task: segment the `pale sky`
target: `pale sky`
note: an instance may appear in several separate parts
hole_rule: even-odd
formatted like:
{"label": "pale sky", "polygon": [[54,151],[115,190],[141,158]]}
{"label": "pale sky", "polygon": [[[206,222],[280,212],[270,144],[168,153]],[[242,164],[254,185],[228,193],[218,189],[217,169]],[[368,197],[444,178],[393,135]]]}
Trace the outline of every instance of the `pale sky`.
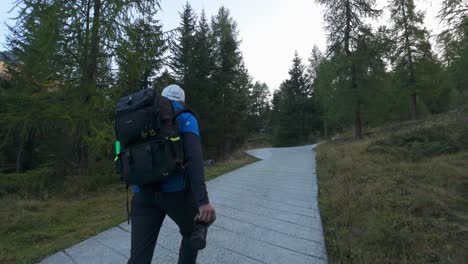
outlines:
{"label": "pale sky", "polygon": [[[189,2],[198,14],[204,8],[208,18],[216,14],[219,7],[223,6],[227,7],[238,24],[241,42],[241,49],[245,62],[250,74],[254,79],[267,83],[271,90],[276,90],[284,79],[288,78],[288,71],[291,66],[294,53],[296,49],[305,63],[315,44],[324,52],[326,48],[326,35],[323,29],[324,25],[322,13],[323,9],[313,0],[190,0]],[[169,30],[177,27],[180,21],[179,14],[187,0],[162,0],[162,10],[158,15],[164,26],[164,30]],[[426,27],[435,34],[441,31],[436,16],[442,0],[416,0],[417,8],[426,12]],[[15,0],[0,0],[0,50],[5,50],[5,35],[9,32],[3,23],[12,23],[9,18],[14,17],[14,13],[7,13],[12,7]],[[385,14],[376,24],[388,25],[388,14]],[[379,7],[384,7],[388,0],[377,0]]]}

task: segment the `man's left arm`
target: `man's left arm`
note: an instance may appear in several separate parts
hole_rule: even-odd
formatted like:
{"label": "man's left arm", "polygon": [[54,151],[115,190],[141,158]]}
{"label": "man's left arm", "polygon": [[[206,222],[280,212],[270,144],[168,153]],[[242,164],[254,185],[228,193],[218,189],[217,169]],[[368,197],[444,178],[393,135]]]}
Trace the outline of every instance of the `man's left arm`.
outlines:
{"label": "man's left arm", "polygon": [[207,192],[204,178],[203,155],[201,143],[199,135],[198,124],[194,116],[190,114],[189,117],[182,126],[182,130],[181,130],[183,138],[184,151],[186,163],[186,171],[192,192],[199,208],[199,213],[197,217],[201,222],[212,223],[215,221],[216,217],[214,208],[210,204]]}
{"label": "man's left arm", "polygon": [[183,132],[183,140],[186,164],[186,171],[189,181],[191,189],[195,197],[198,206],[201,206],[205,204],[209,203],[209,200],[204,179],[204,172],[202,151],[201,144],[199,137],[195,134],[190,132]]}

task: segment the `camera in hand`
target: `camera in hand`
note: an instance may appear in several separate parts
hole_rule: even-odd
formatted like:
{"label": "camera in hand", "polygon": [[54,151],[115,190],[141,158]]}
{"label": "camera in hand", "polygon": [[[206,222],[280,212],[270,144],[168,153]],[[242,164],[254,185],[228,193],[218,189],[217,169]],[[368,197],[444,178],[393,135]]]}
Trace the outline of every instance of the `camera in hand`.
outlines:
{"label": "camera in hand", "polygon": [[206,244],[207,232],[209,225],[203,222],[196,220],[194,224],[194,228],[190,241],[192,248],[197,250],[201,250],[205,248]]}

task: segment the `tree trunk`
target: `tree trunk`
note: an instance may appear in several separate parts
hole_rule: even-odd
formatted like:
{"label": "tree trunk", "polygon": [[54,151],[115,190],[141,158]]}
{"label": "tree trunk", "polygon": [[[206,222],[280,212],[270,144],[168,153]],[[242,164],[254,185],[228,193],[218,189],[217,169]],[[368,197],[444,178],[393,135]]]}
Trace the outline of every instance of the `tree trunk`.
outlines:
{"label": "tree trunk", "polygon": [[413,58],[413,54],[412,54],[409,31],[408,18],[407,18],[405,6],[403,4],[402,9],[404,24],[405,44],[406,54],[408,62],[409,80],[408,79],[409,89],[413,89],[411,96],[412,109],[411,107],[412,114],[412,118],[415,119],[417,118],[417,110],[416,93],[414,90],[414,86],[416,82],[415,72]]}
{"label": "tree trunk", "polygon": [[411,96],[412,113],[412,117],[413,119],[417,119],[417,94],[415,93],[414,92]]}
{"label": "tree trunk", "polygon": [[323,121],[324,137],[327,138],[328,136],[328,125],[326,119],[323,120]]}
{"label": "tree trunk", "polygon": [[351,13],[351,5],[349,1],[350,0],[346,1],[346,7],[345,5],[346,11],[346,24],[344,40],[345,44],[344,48],[345,50],[346,56],[349,58],[351,54],[350,44],[351,32],[351,22],[352,18]]}
{"label": "tree trunk", "polygon": [[226,140],[225,144],[224,145],[224,149],[223,158],[226,159],[228,157],[230,152],[231,152],[231,142],[230,140]]}
{"label": "tree trunk", "polygon": [[29,169],[31,169],[33,148],[34,137],[34,133],[31,132],[30,131],[25,139],[21,139],[21,141],[18,147],[16,158],[16,172],[23,172]]}
{"label": "tree trunk", "polygon": [[[94,0],[91,34],[91,39],[89,45],[85,45],[86,50],[84,52],[86,57],[85,57],[83,73],[81,85],[81,98],[83,103],[84,111],[88,111],[90,106],[89,105],[91,98],[96,91],[97,81],[97,67],[99,51],[99,44],[100,38],[99,34],[101,10],[101,0]],[[80,167],[89,167],[89,149],[85,144],[83,138],[86,134],[87,137],[92,136],[90,126],[90,116],[86,116],[81,120],[78,131],[77,139],[78,143],[77,143],[79,150],[76,151],[79,155],[78,160]],[[89,31],[88,24],[87,24],[86,26]],[[91,4],[89,0],[87,4]]]}
{"label": "tree trunk", "polygon": [[355,139],[362,139],[362,121],[361,116],[359,111],[356,112],[355,121]]}
{"label": "tree trunk", "polygon": [[356,75],[357,75],[355,66],[353,64],[351,67],[351,82],[352,88],[355,93],[355,111],[355,118],[354,122],[355,128],[355,139],[362,139],[362,129],[361,110],[360,112],[361,105],[360,94],[359,96],[358,85],[356,79]]}
{"label": "tree trunk", "polygon": [[[358,86],[356,80],[356,70],[354,64],[351,67],[351,84],[352,88],[355,93],[355,97],[354,100],[356,100],[355,117],[354,123],[355,131],[355,139],[362,139],[362,123],[360,109],[360,102],[358,90]],[[346,22],[345,37],[344,42],[345,40],[345,47],[344,47],[347,59],[350,59],[352,55],[351,50],[350,44],[351,36],[351,5],[350,1],[346,1]]]}
{"label": "tree trunk", "polygon": [[21,141],[18,147],[16,158],[16,172],[19,173],[24,171],[24,158],[25,144],[25,140],[23,139],[21,139]]}
{"label": "tree trunk", "polygon": [[[301,142],[298,143],[302,144],[307,141],[307,133],[305,127],[305,121],[304,106],[302,106],[301,109],[301,134],[300,132],[301,138]],[[303,141],[305,142],[302,142]]]}
{"label": "tree trunk", "polygon": [[94,91],[96,87],[97,73],[97,60],[99,53],[99,43],[100,39],[99,32],[100,25],[101,5],[101,0],[94,0],[94,11],[92,31],[90,47],[89,56],[87,62],[85,74],[84,79],[85,91],[86,93],[85,102],[88,102],[89,98]]}

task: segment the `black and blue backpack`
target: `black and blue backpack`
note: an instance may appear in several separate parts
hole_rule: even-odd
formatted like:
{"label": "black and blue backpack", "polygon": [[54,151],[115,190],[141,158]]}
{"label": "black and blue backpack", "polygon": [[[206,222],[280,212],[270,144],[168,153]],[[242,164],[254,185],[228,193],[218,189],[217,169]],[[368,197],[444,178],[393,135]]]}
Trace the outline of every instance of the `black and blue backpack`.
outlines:
{"label": "black and blue backpack", "polygon": [[157,183],[175,173],[184,170],[184,156],[182,143],[179,134],[177,122],[177,116],[184,112],[191,112],[189,109],[183,109],[175,112],[171,101],[163,96],[158,95],[154,89],[144,89],[133,94],[120,98],[117,104],[115,114],[115,130],[116,140],[115,147],[116,151],[115,162],[117,172],[121,175],[121,179],[128,185],[141,185]]}

